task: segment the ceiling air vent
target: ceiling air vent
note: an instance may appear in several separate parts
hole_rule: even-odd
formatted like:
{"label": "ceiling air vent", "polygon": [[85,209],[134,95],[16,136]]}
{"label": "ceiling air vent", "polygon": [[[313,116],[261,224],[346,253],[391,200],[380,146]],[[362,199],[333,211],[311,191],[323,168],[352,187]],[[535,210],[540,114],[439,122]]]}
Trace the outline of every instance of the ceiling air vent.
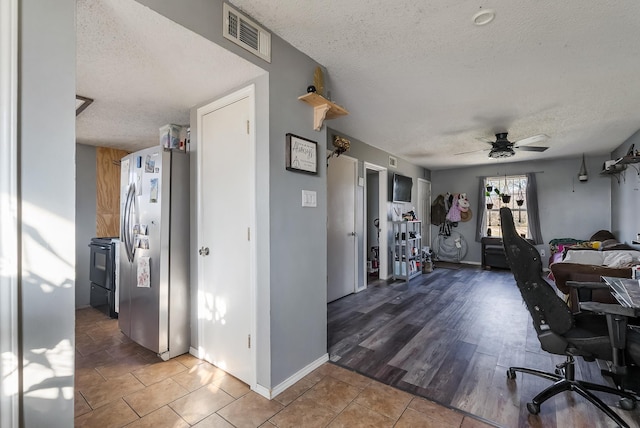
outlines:
{"label": "ceiling air vent", "polygon": [[271,45],[270,34],[254,22],[239,13],[226,3],[223,3],[223,19],[224,37],[228,39],[261,58],[270,63],[271,61]]}

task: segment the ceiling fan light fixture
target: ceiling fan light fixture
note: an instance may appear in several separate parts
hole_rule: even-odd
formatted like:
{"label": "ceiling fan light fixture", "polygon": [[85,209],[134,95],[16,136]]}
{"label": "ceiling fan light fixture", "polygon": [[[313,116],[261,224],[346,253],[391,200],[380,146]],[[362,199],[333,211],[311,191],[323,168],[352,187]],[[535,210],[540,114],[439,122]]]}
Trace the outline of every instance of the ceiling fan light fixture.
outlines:
{"label": "ceiling fan light fixture", "polygon": [[515,151],[511,147],[507,147],[505,148],[493,148],[489,153],[489,157],[498,159],[501,158],[506,158],[511,157],[515,155]]}
{"label": "ceiling fan light fixture", "polygon": [[483,26],[488,24],[494,20],[495,16],[495,12],[491,9],[485,9],[476,13],[472,18],[473,22],[476,26]]}

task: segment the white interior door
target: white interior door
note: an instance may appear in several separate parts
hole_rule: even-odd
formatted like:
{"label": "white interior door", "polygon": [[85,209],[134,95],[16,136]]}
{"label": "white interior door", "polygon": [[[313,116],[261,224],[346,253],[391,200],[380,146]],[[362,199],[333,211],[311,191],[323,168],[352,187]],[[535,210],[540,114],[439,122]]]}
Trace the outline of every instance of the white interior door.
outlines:
{"label": "white interior door", "polygon": [[352,293],[356,292],[356,248],[357,242],[355,232],[355,222],[356,210],[355,199],[357,164],[355,159],[344,156],[331,158],[327,172],[328,185],[327,218],[327,247],[328,251],[327,258],[328,267],[327,301],[330,302]]}
{"label": "white interior door", "polygon": [[431,225],[430,227],[431,219],[431,215],[430,211],[431,203],[431,182],[423,179],[418,179],[418,204],[417,211],[418,219],[421,220],[422,233],[422,240],[423,246],[430,246],[431,240]]}
{"label": "white interior door", "polygon": [[198,110],[199,155],[200,159],[199,242],[200,251],[199,264],[199,317],[201,321],[200,351],[204,359],[251,385],[254,378],[254,366],[250,349],[250,338],[253,315],[251,311],[251,257],[252,251],[249,233],[252,222],[253,173],[254,153],[252,140],[249,134],[249,122],[252,102],[248,96],[220,107],[215,103]]}

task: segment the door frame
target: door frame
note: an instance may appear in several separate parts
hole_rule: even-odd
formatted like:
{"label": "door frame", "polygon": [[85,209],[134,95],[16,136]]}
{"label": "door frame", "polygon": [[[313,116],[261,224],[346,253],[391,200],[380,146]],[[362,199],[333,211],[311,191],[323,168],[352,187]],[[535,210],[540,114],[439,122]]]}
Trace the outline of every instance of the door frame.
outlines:
{"label": "door frame", "polygon": [[[425,212],[419,217],[422,222],[422,244],[424,248],[424,243],[427,242],[430,249],[431,247],[431,222],[430,209],[432,201],[431,188],[432,188],[431,181],[422,178],[418,178],[418,183],[417,194],[418,200],[420,203],[421,194],[420,189],[427,189],[428,196],[425,208],[424,206]],[[427,215],[429,220],[427,222]],[[429,240],[425,240],[426,237]]]}
{"label": "door frame", "polygon": [[[358,282],[358,270],[357,266],[358,260],[358,255],[357,234],[356,230],[357,224],[357,198],[358,176],[358,159],[350,156],[342,155],[340,156],[353,162],[354,184],[353,191],[354,203],[353,207],[354,213],[354,223],[352,229],[356,235],[353,236],[354,242],[353,246],[355,266],[354,264],[353,293],[357,293],[359,291]],[[327,149],[327,156],[330,156],[332,152]],[[327,199],[329,192],[329,188],[327,184]],[[327,177],[329,173],[328,169],[329,165],[327,163]],[[327,211],[327,223],[329,213]],[[328,281],[327,286],[328,288]]]}
{"label": "door frame", "polygon": [[378,187],[378,215],[380,227],[379,250],[379,279],[388,279],[388,262],[387,241],[388,219],[386,218],[387,206],[387,192],[388,184],[387,182],[388,172],[387,168],[374,164],[365,161],[363,165],[364,184],[363,207],[362,213],[363,217],[364,231],[363,245],[362,252],[363,256],[361,261],[364,271],[364,283],[359,286],[359,292],[367,288],[367,256],[369,247],[367,237],[367,224],[366,220],[367,202],[367,188],[368,184],[367,179],[367,170],[377,171],[379,184]]}
{"label": "door frame", "polygon": [[[253,167],[249,168],[250,180],[249,198],[250,202],[250,239],[249,244],[250,248],[249,263],[250,272],[249,295],[249,305],[251,347],[250,348],[251,361],[250,388],[255,391],[257,387],[257,344],[259,340],[257,336],[257,275],[256,214],[257,210],[256,197],[256,154],[255,109],[255,85],[252,84],[198,108],[196,112],[197,129],[196,134],[196,227],[196,247],[192,249],[192,255],[197,259],[197,329],[198,347],[196,356],[200,359],[203,354],[203,325],[205,321],[202,304],[204,300],[200,297],[204,292],[204,266],[197,250],[204,245],[200,232],[203,228],[202,209],[202,184],[203,158],[200,154],[199,148],[202,143],[202,120],[203,116],[214,111],[218,110],[245,98],[249,98],[249,126],[250,158],[247,163]],[[193,153],[194,144],[191,148]]]}
{"label": "door frame", "polygon": [[3,327],[0,331],[0,354],[12,356],[15,361],[15,367],[10,364],[0,365],[0,372],[3,390],[0,394],[0,426],[18,426],[20,399],[22,394],[19,382],[22,365],[20,358],[20,345],[18,340],[20,332],[19,309],[19,279],[20,273],[19,256],[20,252],[19,241],[18,207],[20,203],[18,187],[19,168],[18,163],[18,97],[17,93],[18,69],[18,0],[8,0],[0,2],[0,76],[0,120],[2,124],[0,130],[0,195],[4,199],[0,206],[0,225],[3,232],[0,236],[0,256],[6,263],[6,274],[0,276],[0,323]]}

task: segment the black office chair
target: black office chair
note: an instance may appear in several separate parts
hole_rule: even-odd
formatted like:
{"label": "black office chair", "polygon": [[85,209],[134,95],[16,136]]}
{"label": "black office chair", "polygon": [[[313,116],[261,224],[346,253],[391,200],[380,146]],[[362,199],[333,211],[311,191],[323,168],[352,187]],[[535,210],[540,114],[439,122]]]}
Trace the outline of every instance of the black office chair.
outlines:
{"label": "black office chair", "polygon": [[543,350],[553,354],[566,355],[566,361],[556,367],[555,374],[522,367],[510,367],[507,371],[508,379],[515,379],[516,372],[531,374],[554,381],[554,383],[534,397],[526,406],[530,414],[538,414],[542,403],[559,393],[566,391],[575,391],[591,402],[622,427],[629,427],[619,416],[591,391],[596,391],[614,394],[620,397],[619,404],[624,410],[630,410],[636,407],[636,396],[622,387],[615,388],[583,381],[575,380],[574,356],[579,356],[588,361],[599,359],[615,362],[613,377],[617,385],[623,378],[627,368],[625,362],[640,364],[640,333],[627,330],[626,317],[629,313],[622,306],[593,303],[600,314],[587,312],[573,313],[542,276],[542,265],[539,253],[535,247],[520,236],[516,230],[511,210],[507,208],[500,208],[500,214],[503,239],[507,260],[527,308],[532,316],[534,327]]}

